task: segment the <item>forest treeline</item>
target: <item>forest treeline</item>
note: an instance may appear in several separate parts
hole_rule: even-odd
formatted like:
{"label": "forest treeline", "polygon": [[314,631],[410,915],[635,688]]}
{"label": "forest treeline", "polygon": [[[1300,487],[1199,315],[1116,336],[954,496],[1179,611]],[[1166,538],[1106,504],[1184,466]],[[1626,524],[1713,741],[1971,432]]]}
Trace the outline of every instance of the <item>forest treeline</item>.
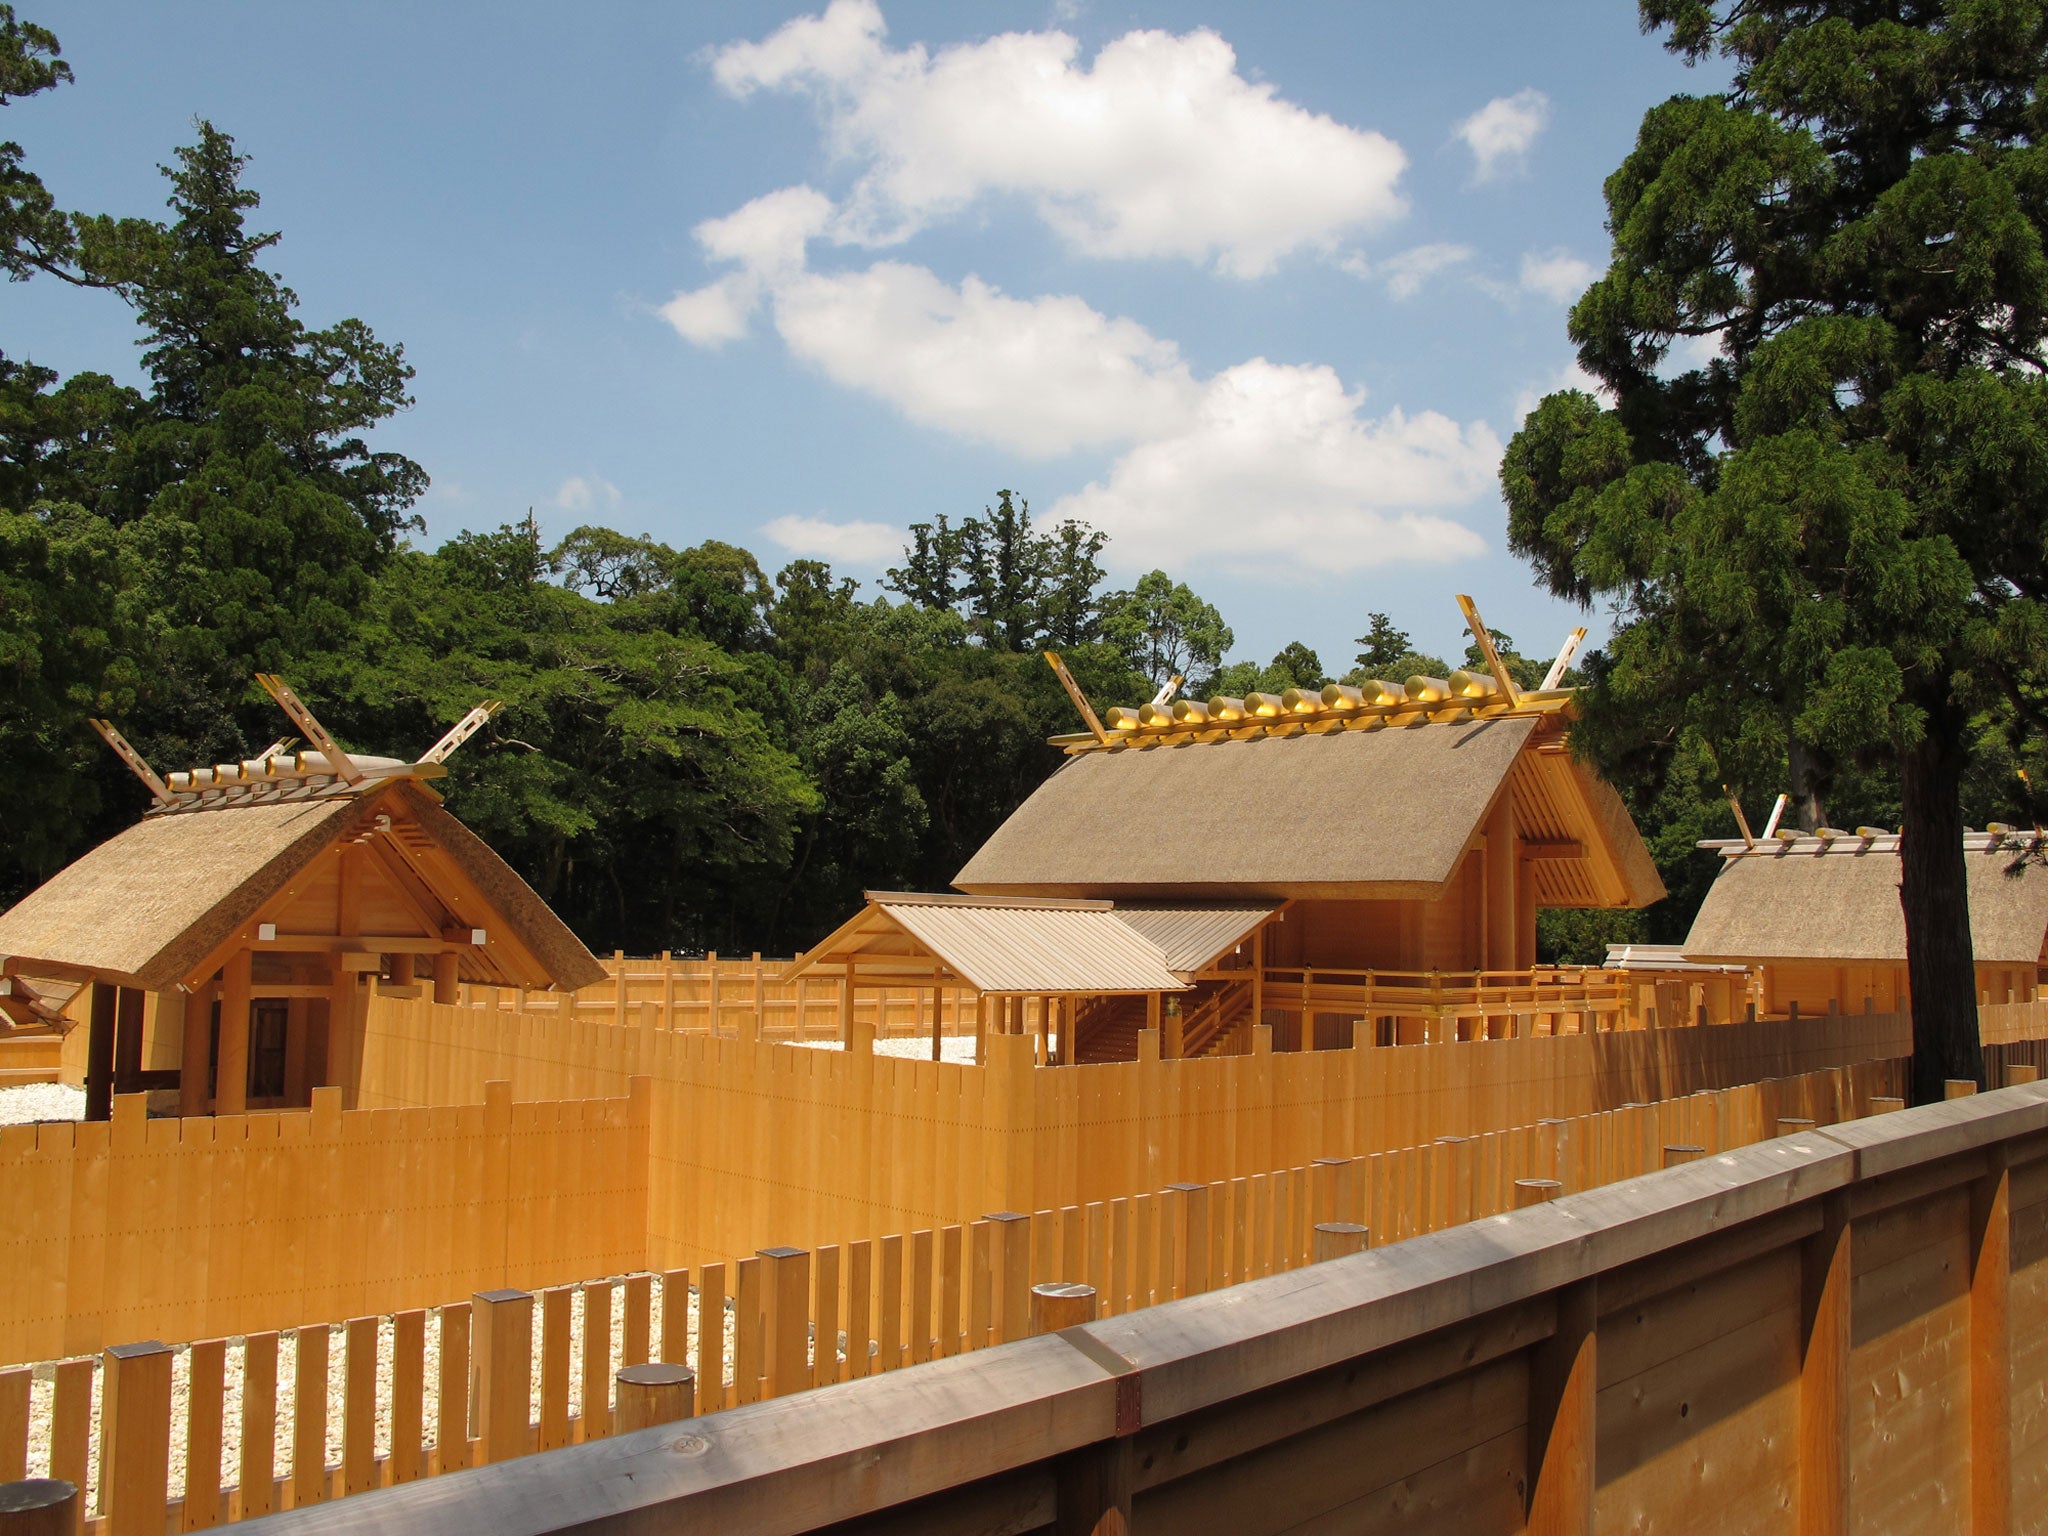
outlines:
{"label": "forest treeline", "polygon": [[[1383,614],[1360,612],[1359,652],[1346,667],[1293,643],[1266,664],[1228,660],[1234,637],[1218,608],[1161,570],[1116,589],[1104,575],[1105,536],[1079,523],[1037,524],[1013,492],[918,523],[879,597],[811,559],[768,571],[749,551],[714,540],[683,548],[593,525],[549,541],[528,512],[427,549],[414,507],[429,483],[425,467],[371,444],[376,426],[411,403],[405,354],[354,318],[313,329],[268,261],[244,160],[228,135],[203,122],[166,168],[168,217],[151,219],[65,212],[14,143],[0,144],[0,261],[10,279],[93,287],[131,309],[141,345],[143,387],[0,355],[0,904],[14,899],[139,813],[144,793],[86,728],[89,715],[113,716],[148,759],[164,768],[242,759],[274,739],[282,723],[252,674],[283,672],[351,747],[412,756],[483,697],[506,707],[451,763],[447,803],[512,862],[594,948],[791,952],[850,914],[863,888],[943,888],[976,847],[1060,762],[1046,738],[1078,724],[1040,649],[1056,647],[1098,702],[1138,702],[1174,673],[1199,697],[1478,664],[1419,654]],[[1599,742],[1674,894],[1647,914],[1546,914],[1544,957],[1597,960],[1608,939],[1681,937],[1718,861],[1692,845],[1734,831],[1718,764],[1695,727],[1675,722],[1659,738]],[[70,79],[53,37],[0,4],[0,104],[15,105]],[[1833,765],[1828,812],[1838,824],[1897,821],[1896,774],[1875,754]],[[1994,709],[1983,716],[1966,808],[1984,819],[2012,805],[2020,731]],[[1776,789],[1767,740],[1744,766],[1752,816]],[[1505,642],[1510,664],[1532,683],[1544,667]]]}

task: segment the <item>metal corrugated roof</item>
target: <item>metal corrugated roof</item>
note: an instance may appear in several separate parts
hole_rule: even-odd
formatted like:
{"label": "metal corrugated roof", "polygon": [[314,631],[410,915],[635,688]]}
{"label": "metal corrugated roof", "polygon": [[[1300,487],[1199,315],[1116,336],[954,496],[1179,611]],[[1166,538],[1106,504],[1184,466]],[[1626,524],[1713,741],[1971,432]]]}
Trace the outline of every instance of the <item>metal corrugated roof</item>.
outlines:
{"label": "metal corrugated roof", "polygon": [[1116,906],[1115,918],[1162,950],[1168,969],[1178,972],[1195,971],[1232,947],[1279,909],[1275,903],[1144,907]]}
{"label": "metal corrugated roof", "polygon": [[1161,948],[1119,920],[1119,914],[1097,904],[1019,906],[971,904],[971,899],[937,902],[927,899],[903,902],[877,901],[881,910],[981,992],[1034,994],[1184,991]]}

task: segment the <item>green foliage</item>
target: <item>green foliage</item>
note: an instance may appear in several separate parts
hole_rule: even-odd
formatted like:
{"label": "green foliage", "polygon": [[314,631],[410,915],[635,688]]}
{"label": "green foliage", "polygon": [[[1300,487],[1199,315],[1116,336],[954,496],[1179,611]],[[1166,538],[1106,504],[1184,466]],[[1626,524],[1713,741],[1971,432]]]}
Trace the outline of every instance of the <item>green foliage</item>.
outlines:
{"label": "green foliage", "polygon": [[2048,394],[2040,352],[2048,319],[2048,217],[2039,147],[2048,7],[1941,0],[1880,6],[1829,0],[1643,0],[1643,21],[1693,60],[1720,53],[1734,73],[1725,94],[1674,98],[1645,115],[1634,150],[1606,183],[1613,260],[1570,315],[1581,362],[1605,392],[1553,394],[1523,424],[1502,464],[1511,543],[1558,595],[1613,603],[1619,622],[1611,645],[1586,663],[1591,683],[1579,743],[1619,776],[1650,776],[1694,732],[1736,787],[1768,794],[1788,771],[1800,818],[1811,825],[1852,773],[1889,764],[1900,776],[1915,1007],[1929,1018],[1918,1071],[1924,1088],[1941,1049],[1965,1072],[1976,1054],[1960,1017],[1934,1026],[1941,998],[1971,995],[1958,847],[1961,789],[1985,713],[2028,706],[2047,658]]}
{"label": "green foliage", "polygon": [[903,566],[889,570],[884,585],[922,609],[962,611],[970,634],[987,647],[1014,653],[1087,644],[1101,636],[1098,591],[1104,576],[1098,560],[1107,537],[1073,520],[1062,521],[1049,533],[1034,532],[1028,502],[1004,488],[995,507],[954,527],[943,513],[929,523],[913,524]]}
{"label": "green foliage", "polygon": [[1183,583],[1177,583],[1163,571],[1155,570],[1141,577],[1129,591],[1110,594],[1102,603],[1102,633],[1127,659],[1131,668],[1146,679],[1151,693],[1177,674],[1185,679],[1184,693],[1202,697],[1214,691],[1213,679],[1235,637],[1218,610]]}
{"label": "green foliage", "polygon": [[1279,693],[1289,688],[1320,689],[1329,682],[1316,652],[1298,641],[1289,643],[1263,668],[1252,662],[1234,662],[1219,669],[1205,693],[1240,698],[1252,691]]}

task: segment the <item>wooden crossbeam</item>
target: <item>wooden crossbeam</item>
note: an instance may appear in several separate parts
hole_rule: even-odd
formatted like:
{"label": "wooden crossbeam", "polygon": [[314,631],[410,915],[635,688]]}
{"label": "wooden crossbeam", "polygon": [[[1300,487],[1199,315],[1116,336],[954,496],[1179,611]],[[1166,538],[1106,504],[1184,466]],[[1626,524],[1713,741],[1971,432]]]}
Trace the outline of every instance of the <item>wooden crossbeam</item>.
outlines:
{"label": "wooden crossbeam", "polygon": [[1559,686],[1565,672],[1574,658],[1587,633],[1585,627],[1581,626],[1573,629],[1564,642],[1549,669],[1542,684],[1542,690],[1547,691]]}
{"label": "wooden crossbeam", "polygon": [[1044,655],[1093,736],[1099,744],[1108,741],[1107,733],[1090,702],[1070,673],[1063,660],[1056,652],[1046,651]]}
{"label": "wooden crossbeam", "polygon": [[339,778],[350,783],[359,782],[364,776],[362,772],[280,675],[257,673],[255,678],[275,700],[314,748],[320,752]]}
{"label": "wooden crossbeam", "polygon": [[1503,697],[1511,706],[1519,703],[1520,695],[1498,652],[1489,631],[1481,619],[1473,599],[1466,594],[1457,594],[1456,599],[1470,631]]}
{"label": "wooden crossbeam", "polygon": [[487,700],[474,707],[455,725],[448,730],[418,761],[424,763],[441,764],[504,706],[501,700]]}
{"label": "wooden crossbeam", "polygon": [[169,788],[110,721],[94,718],[88,722],[115,753],[145,785],[159,804],[172,804],[174,798]]}

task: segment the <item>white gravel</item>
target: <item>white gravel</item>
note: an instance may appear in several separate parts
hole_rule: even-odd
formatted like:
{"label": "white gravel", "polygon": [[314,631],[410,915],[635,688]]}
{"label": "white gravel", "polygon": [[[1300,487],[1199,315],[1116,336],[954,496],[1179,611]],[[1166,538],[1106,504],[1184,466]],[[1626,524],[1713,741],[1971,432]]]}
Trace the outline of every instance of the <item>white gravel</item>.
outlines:
{"label": "white gravel", "polygon": [[[878,1039],[874,1043],[874,1054],[907,1059],[930,1060],[931,1042],[929,1036]],[[975,1038],[971,1035],[942,1037],[942,1061],[960,1064],[973,1064],[975,1057]],[[786,1043],[808,1049],[843,1050],[843,1042],[837,1039],[791,1041]]]}
{"label": "white gravel", "polygon": [[83,1121],[86,1100],[85,1089],[61,1084],[30,1084],[0,1089],[0,1125],[15,1125],[49,1121]]}

